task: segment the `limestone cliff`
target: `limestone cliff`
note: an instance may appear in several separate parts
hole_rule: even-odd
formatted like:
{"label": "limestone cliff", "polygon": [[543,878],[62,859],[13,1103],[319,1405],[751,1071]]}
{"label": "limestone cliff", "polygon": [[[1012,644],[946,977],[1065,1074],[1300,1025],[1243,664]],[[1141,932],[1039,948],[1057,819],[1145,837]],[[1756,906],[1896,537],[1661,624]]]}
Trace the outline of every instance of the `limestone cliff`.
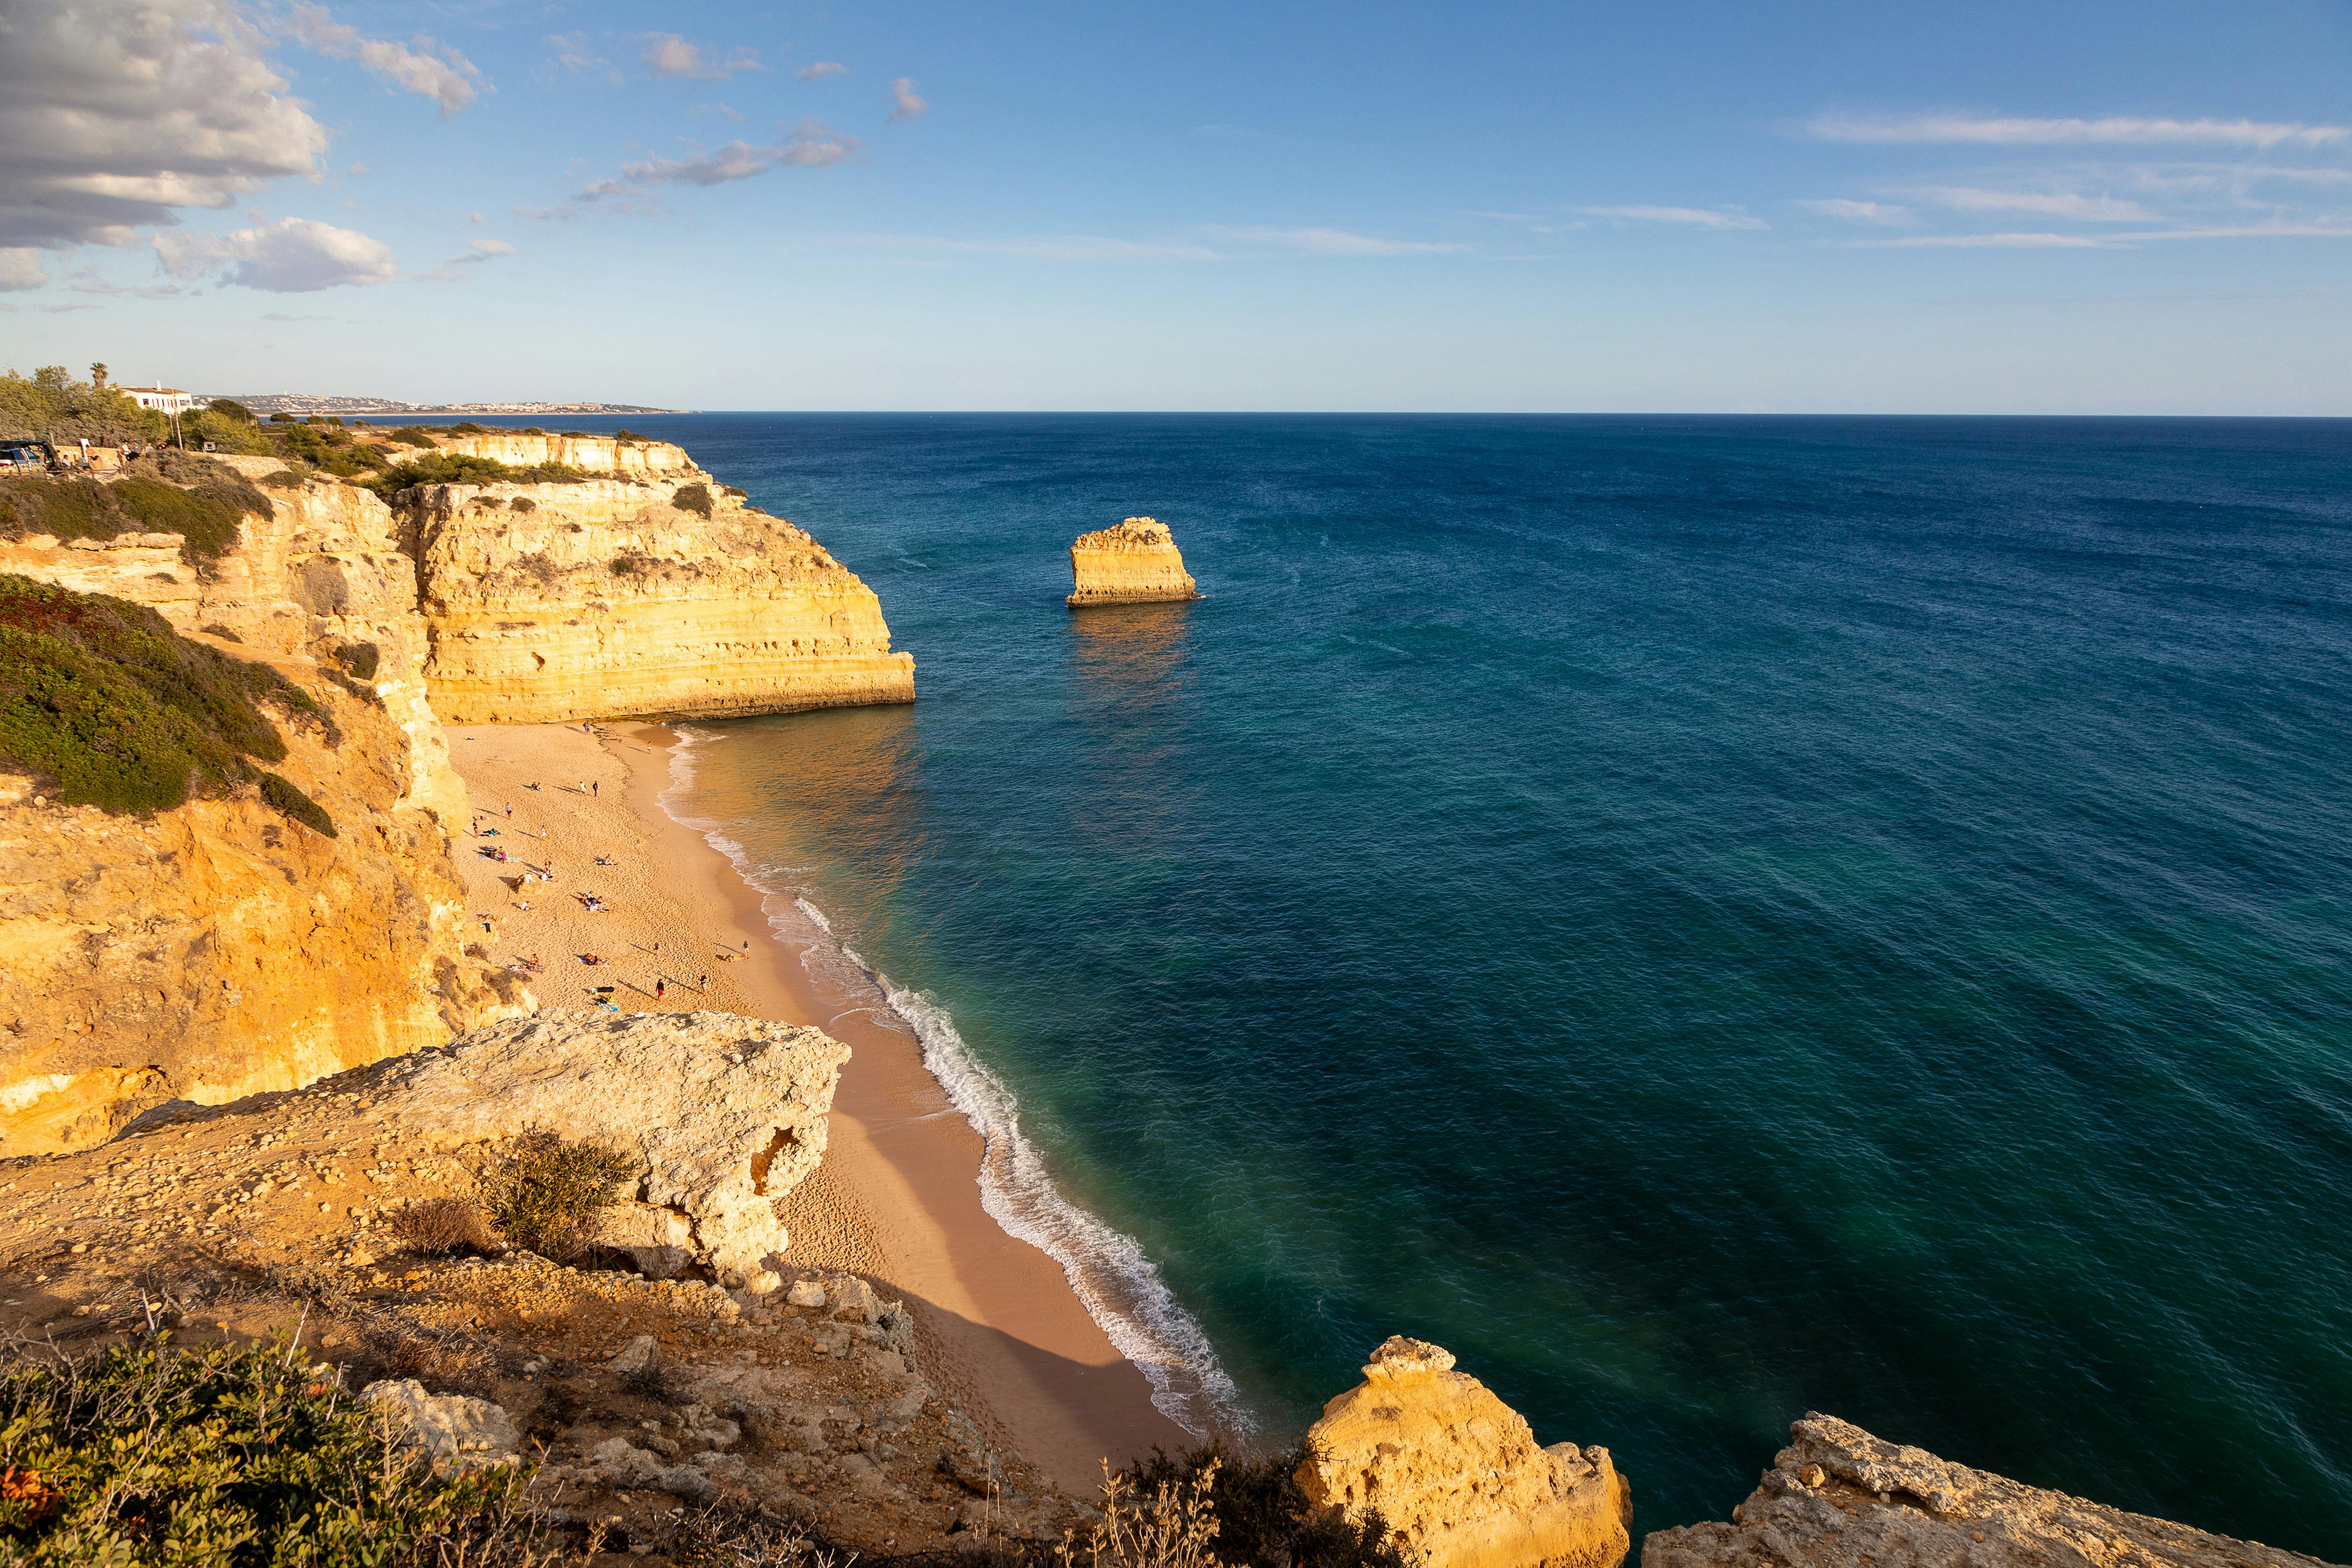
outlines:
{"label": "limestone cliff", "polygon": [[1168,526],[1150,517],[1127,518],[1119,525],[1081,535],[1071,546],[1074,588],[1066,602],[1072,606],[1181,600],[1198,597],[1195,581],[1186,571]]}
{"label": "limestone cliff", "polygon": [[2318,1560],[2135,1514],[1950,1463],[1918,1448],[1891,1444],[1835,1417],[1811,1414],[1791,1426],[1791,1440],[1729,1522],[1710,1522],[1652,1532],[1643,1544],[1642,1568],[2323,1568]]}
{"label": "limestone cliff", "polygon": [[520,468],[555,462],[589,473],[677,482],[706,478],[681,447],[671,443],[593,436],[554,436],[500,430],[436,437],[439,449],[461,455],[485,458]]}
{"label": "limestone cliff", "polygon": [[1366,1382],[1330,1401],[1310,1432],[1298,1479],[1311,1502],[1356,1513],[1377,1510],[1398,1545],[1426,1568],[1617,1568],[1630,1547],[1631,1492],[1605,1449],[1564,1443],[1538,1448],[1528,1424],[1475,1378],[1454,1370],[1454,1355],[1437,1346],[1399,1336],[1383,1342],[1364,1369]]}
{"label": "limestone cliff", "polygon": [[[188,635],[238,658],[265,660],[316,701],[331,724],[280,725],[289,755],[275,768],[325,809],[339,831],[331,839],[298,826],[247,790],[142,816],[57,805],[23,774],[0,773],[0,972],[9,998],[0,1013],[0,1155],[89,1147],[144,1107],[173,1096],[215,1103],[445,1040],[453,1030],[529,1008],[530,999],[511,976],[465,955],[448,832],[467,816],[466,795],[425,700],[414,568],[394,543],[390,510],[365,490],[317,481],[270,489],[272,516],[247,516],[234,548],[201,567],[183,562],[178,534],[136,534],[62,542],[45,534],[0,542],[0,571],[144,604]],[[274,460],[244,459],[248,473],[278,468]]]}
{"label": "limestone cliff", "polygon": [[448,723],[541,722],[626,716],[727,716],[913,700],[913,658],[892,650],[877,595],[801,529],[743,504],[740,498],[691,469],[686,485],[604,479],[575,483],[425,485],[400,494],[404,521],[423,577],[422,608],[432,643],[426,671],[434,709]]}

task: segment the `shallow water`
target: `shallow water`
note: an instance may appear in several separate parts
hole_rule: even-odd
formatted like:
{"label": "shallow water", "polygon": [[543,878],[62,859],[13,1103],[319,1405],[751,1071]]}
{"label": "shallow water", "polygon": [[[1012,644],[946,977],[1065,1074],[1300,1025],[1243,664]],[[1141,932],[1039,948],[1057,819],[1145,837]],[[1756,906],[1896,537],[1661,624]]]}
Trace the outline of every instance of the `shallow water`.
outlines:
{"label": "shallow water", "polygon": [[[1633,1481],[1638,1531],[1727,1514],[1806,1408],[2029,1481],[2344,1561],[2352,1539],[2352,424],[2248,421],[719,416],[634,420],[810,530],[875,587],[919,672],[918,705],[705,725],[691,802],[884,977],[937,1051],[963,1048],[966,1100],[1024,1135],[997,1173],[1000,1205],[1057,1235],[1146,1358],[1213,1355],[1265,1436],[1292,1436],[1391,1331],[1438,1340],[1555,1440],[1606,1444]],[[1189,605],[1066,612],[1068,540],[1131,512],[1170,521],[1207,597]],[[1223,1391],[1173,1375],[1170,1406],[1203,1422]],[[1045,1178],[1107,1232],[1037,1205]]]}

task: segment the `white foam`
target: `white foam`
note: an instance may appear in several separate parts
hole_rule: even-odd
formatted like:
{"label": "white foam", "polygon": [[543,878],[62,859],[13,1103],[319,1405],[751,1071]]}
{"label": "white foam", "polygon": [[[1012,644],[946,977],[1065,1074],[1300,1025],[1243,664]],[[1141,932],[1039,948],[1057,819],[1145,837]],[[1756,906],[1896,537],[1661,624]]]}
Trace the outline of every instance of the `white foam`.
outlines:
{"label": "white foam", "polygon": [[1060,1265],[1074,1292],[1118,1351],[1144,1373],[1156,1407],[1196,1437],[1247,1435],[1255,1426],[1197,1320],[1181,1306],[1139,1243],[1069,1200],[1055,1183],[1041,1153],[1021,1132],[1018,1098],[970,1050],[947,1010],[927,994],[898,986],[839,938],[830,919],[782,868],[754,868],[745,848],[714,822],[688,816],[679,805],[695,781],[694,752],[721,737],[677,725],[669,786],[657,798],[665,812],[724,854],[747,883],[760,893],[773,932],[782,939],[831,948],[887,1000],[889,1010],[913,1030],[928,1069],[984,1141],[979,1181],[983,1209],[1006,1233],[1037,1247]]}

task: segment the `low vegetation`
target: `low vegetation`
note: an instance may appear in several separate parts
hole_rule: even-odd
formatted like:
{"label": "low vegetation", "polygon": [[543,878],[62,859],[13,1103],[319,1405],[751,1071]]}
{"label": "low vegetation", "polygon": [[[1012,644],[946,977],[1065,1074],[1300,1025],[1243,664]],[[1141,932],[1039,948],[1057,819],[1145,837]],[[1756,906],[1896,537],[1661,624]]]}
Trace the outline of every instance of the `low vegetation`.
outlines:
{"label": "low vegetation", "polygon": [[479,1206],[470,1199],[457,1195],[409,1201],[386,1212],[385,1224],[392,1235],[411,1253],[425,1257],[487,1255],[494,1245]]}
{"label": "low vegetation", "polygon": [[496,459],[441,449],[436,449],[377,472],[360,481],[388,499],[404,489],[418,485],[577,482],[597,477],[559,462],[516,467]]}
{"label": "low vegetation", "polygon": [[288,747],[262,704],[315,722],[323,719],[314,700],[265,665],[242,661],[179,636],[155,611],[109,596],[80,594],[13,574],[0,574],[0,756],[68,805],[92,805],[114,813],[177,807],[193,795],[221,795],[247,784],[259,785],[270,805],[322,833],[334,833],[327,814],[292,784],[254,764],[282,761]]}
{"label": "low vegetation", "polygon": [[463,1563],[486,1568],[523,1568],[556,1561],[523,1504],[524,1477],[512,1469],[443,1475],[397,1448],[384,1422],[288,1344],[180,1350],[158,1336],[81,1360],[17,1357],[0,1373],[0,1562],[34,1568],[104,1564],[118,1568],[260,1568],[282,1564],[368,1564],[401,1568]]}
{"label": "low vegetation", "polygon": [[595,1244],[603,1213],[618,1201],[623,1184],[636,1173],[636,1162],[631,1157],[592,1142],[569,1141],[541,1128],[525,1132],[510,1142],[499,1164],[482,1179],[479,1195],[490,1218],[511,1244],[562,1263],[581,1256]]}
{"label": "low vegetation", "polygon": [[679,487],[673,495],[672,504],[679,510],[693,512],[706,519],[711,518],[714,502],[710,492],[707,485],[698,482]]}
{"label": "low vegetation", "polygon": [[1307,1456],[1304,1448],[1237,1459],[1213,1444],[1173,1458],[1156,1448],[1150,1458],[1114,1479],[1132,1510],[1139,1499],[1150,1498],[1164,1518],[1173,1507],[1186,1531],[1198,1533],[1204,1521],[1214,1526],[1202,1549],[1231,1568],[1411,1568],[1406,1556],[1390,1542],[1388,1525],[1373,1511],[1349,1516],[1312,1504],[1297,1483],[1297,1473]]}
{"label": "low vegetation", "polygon": [[17,539],[43,533],[58,538],[110,540],[126,532],[168,532],[183,535],[182,555],[194,564],[209,563],[236,545],[245,515],[269,516],[270,501],[234,469],[207,458],[168,449],[130,465],[129,476],[106,483],[84,478],[18,477],[0,483],[0,537]]}

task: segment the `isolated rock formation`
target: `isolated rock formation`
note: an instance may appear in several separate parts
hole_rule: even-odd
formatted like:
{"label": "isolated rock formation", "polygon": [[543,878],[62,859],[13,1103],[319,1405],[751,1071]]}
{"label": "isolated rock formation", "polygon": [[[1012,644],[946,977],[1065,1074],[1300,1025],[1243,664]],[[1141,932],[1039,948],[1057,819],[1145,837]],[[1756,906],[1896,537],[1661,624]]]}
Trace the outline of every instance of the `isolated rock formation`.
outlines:
{"label": "isolated rock formation", "polygon": [[361,1391],[362,1402],[378,1405],[393,1417],[402,1445],[418,1449],[443,1468],[519,1463],[520,1433],[507,1411],[495,1402],[459,1394],[432,1394],[415,1379],[377,1381]]}
{"label": "isolated rock formation", "polygon": [[[568,721],[633,715],[719,717],[913,700],[913,658],[892,649],[877,595],[801,529],[744,503],[672,447],[682,466],[654,480],[605,479],[562,484],[431,485],[403,492],[398,500],[422,577],[422,607],[433,644],[426,669],[434,710],[448,723]],[[631,446],[619,450],[642,457],[661,449]]]}
{"label": "isolated rock formation", "polygon": [[1918,1448],[1888,1443],[1844,1421],[1813,1412],[1791,1426],[1791,1445],[1778,1455],[1754,1494],[1733,1510],[1733,1522],[1709,1522],[1652,1532],[1644,1540],[1641,1568],[2323,1568],[2318,1560],[2135,1514],[1950,1463]]}
{"label": "isolated rock formation", "polygon": [[1564,1443],[1538,1448],[1528,1424],[1475,1378],[1454,1370],[1454,1356],[1436,1345],[1399,1336],[1383,1342],[1364,1370],[1366,1382],[1330,1401],[1307,1437],[1310,1455],[1297,1477],[1310,1500],[1353,1513],[1377,1510],[1400,1546],[1428,1568],[1616,1568],[1629,1551],[1630,1491],[1603,1448]]}
{"label": "isolated rock formation", "polygon": [[[264,660],[310,696],[334,725],[279,723],[289,754],[272,767],[322,806],[339,829],[332,839],[299,826],[248,790],[142,816],[58,805],[23,774],[0,773],[0,1157],[91,1147],[145,1108],[173,1097],[210,1103],[299,1085],[531,1006],[519,980],[465,953],[448,836],[467,816],[467,797],[425,699],[414,567],[394,544],[391,511],[372,493],[318,480],[269,490],[272,516],[245,518],[237,545],[201,570],[183,561],[177,533],[62,542],[44,534],[0,542],[0,571],[149,605],[182,632],[238,658]],[[236,459],[245,472],[278,468],[274,459]]]}
{"label": "isolated rock formation", "polygon": [[1129,518],[1114,527],[1082,534],[1071,546],[1074,588],[1066,602],[1072,606],[1181,600],[1199,597],[1193,577],[1187,574],[1169,527],[1150,517]]}
{"label": "isolated rock formation", "polygon": [[772,1205],[816,1168],[824,1152],[832,1097],[849,1048],[818,1030],[719,1013],[599,1016],[553,1013],[498,1024],[378,1069],[376,1108],[449,1142],[503,1138],[537,1126],[634,1154],[643,1163],[635,1200],[679,1222],[651,1245],[684,1247],[734,1283],[780,1262],[788,1238]]}

